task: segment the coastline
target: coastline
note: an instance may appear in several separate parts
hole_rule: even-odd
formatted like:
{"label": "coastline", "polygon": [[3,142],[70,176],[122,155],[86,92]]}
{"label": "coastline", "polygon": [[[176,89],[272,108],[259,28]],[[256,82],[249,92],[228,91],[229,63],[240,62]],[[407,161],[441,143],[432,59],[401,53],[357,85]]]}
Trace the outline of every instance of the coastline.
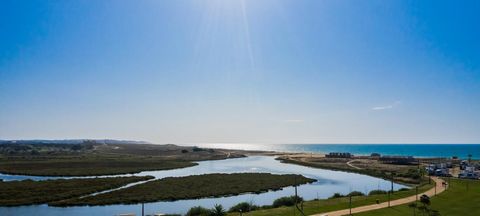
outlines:
{"label": "coastline", "polygon": [[455,156],[465,160],[469,154],[473,154],[472,159],[480,159],[480,155],[476,154],[476,152],[480,152],[480,144],[448,144],[444,143],[440,144],[401,144],[397,143],[393,144],[383,144],[379,143],[375,144],[222,144],[215,143],[213,144],[200,144],[198,147],[226,149],[236,149],[249,151],[262,150],[291,153],[306,153],[327,154],[331,152],[348,152],[357,156],[368,156],[372,153],[378,153],[382,155],[411,156],[422,158],[449,158]]}

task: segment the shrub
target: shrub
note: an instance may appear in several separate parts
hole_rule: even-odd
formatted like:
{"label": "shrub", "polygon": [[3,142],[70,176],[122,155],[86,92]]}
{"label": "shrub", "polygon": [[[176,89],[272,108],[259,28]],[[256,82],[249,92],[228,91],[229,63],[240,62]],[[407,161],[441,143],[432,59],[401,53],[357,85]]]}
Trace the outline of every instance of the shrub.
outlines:
{"label": "shrub", "polygon": [[229,212],[240,212],[241,209],[241,212],[247,212],[259,209],[259,207],[250,203],[246,202],[241,202],[234,206],[229,209]]}
{"label": "shrub", "polygon": [[218,205],[216,204],[210,211],[210,216],[225,216],[227,214],[225,210],[222,205]]}
{"label": "shrub", "polygon": [[420,202],[426,206],[430,205],[431,201],[430,202],[430,197],[428,195],[424,194],[420,197]]}
{"label": "shrub", "polygon": [[296,203],[303,201],[303,198],[298,196],[290,196],[288,197],[283,197],[276,199],[273,203],[273,207],[288,206],[292,206]]}
{"label": "shrub", "polygon": [[186,216],[207,216],[211,215],[211,210],[200,206],[196,206],[191,208],[190,209],[187,213]]}
{"label": "shrub", "polygon": [[329,198],[329,199],[338,198],[344,197],[345,196],[339,193],[335,193],[330,197]]}
{"label": "shrub", "polygon": [[259,209],[270,209],[274,208],[273,205],[262,205],[264,206],[260,206]]}
{"label": "shrub", "polygon": [[180,151],[182,152],[180,153],[188,153],[188,150],[184,149]]}
{"label": "shrub", "polygon": [[205,151],[204,149],[200,148],[195,146],[195,147],[192,148],[193,153],[194,152]]}
{"label": "shrub", "polygon": [[406,173],[402,173],[398,174],[398,176],[407,178],[411,178],[417,180],[421,178],[422,176],[422,171],[415,169],[409,169]]}
{"label": "shrub", "polygon": [[376,195],[387,194],[387,191],[381,190],[373,190],[371,191],[370,191],[368,195]]}
{"label": "shrub", "polygon": [[351,192],[346,196],[364,196],[365,194],[361,192],[357,191],[353,191]]}
{"label": "shrub", "polygon": [[407,191],[411,189],[408,188],[402,188],[397,191]]}

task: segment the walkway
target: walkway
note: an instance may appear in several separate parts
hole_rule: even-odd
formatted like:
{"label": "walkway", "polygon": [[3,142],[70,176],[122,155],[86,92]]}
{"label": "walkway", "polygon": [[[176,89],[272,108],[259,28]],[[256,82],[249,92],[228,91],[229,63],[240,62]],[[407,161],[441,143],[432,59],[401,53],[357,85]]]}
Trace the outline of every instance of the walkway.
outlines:
{"label": "walkway", "polygon": [[[352,208],[351,212],[352,214],[357,213],[369,211],[378,209],[387,208],[388,206],[388,202],[384,202],[382,203],[369,205]],[[410,203],[415,201],[416,200],[416,196],[414,195],[412,196],[403,198],[395,200],[390,201],[390,206],[395,206]],[[339,210],[331,212],[324,213],[312,215],[315,216],[336,216],[349,215],[351,210],[347,209],[342,209],[344,210]],[[431,177],[436,183],[436,192],[437,194],[442,193],[445,189],[442,185],[443,180],[437,177]],[[431,197],[435,195],[435,188],[431,188],[431,189],[425,192],[418,195],[419,198],[422,194],[425,194]]]}
{"label": "walkway", "polygon": [[348,161],[346,164],[351,167],[359,170],[362,170],[362,168],[356,166],[350,163],[357,161],[355,160],[350,160],[352,161]]}

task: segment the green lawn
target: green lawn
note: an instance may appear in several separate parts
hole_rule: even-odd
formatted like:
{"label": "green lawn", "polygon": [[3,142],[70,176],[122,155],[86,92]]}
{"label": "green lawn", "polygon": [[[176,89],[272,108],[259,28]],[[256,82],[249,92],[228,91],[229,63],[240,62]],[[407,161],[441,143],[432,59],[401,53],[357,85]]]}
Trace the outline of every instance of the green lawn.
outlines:
{"label": "green lawn", "polygon": [[[348,196],[343,198],[327,199],[323,199],[315,201],[308,201],[304,202],[304,211],[307,215],[319,213],[332,211],[336,210],[345,209],[349,207],[349,200]],[[289,216],[293,215],[294,209],[293,207],[281,207],[279,208],[267,209],[254,211],[247,213],[242,214],[248,216]],[[352,197],[352,207],[355,207],[372,204],[376,203],[377,198],[381,202],[388,201],[388,195],[373,195],[371,196],[364,196]],[[413,195],[415,194],[415,189],[404,191],[397,191],[390,197],[393,199],[397,199]],[[433,187],[433,185],[425,184],[419,187],[419,192],[425,191]],[[238,215],[238,213],[231,213],[228,215]],[[299,215],[298,210],[295,215]]]}
{"label": "green lawn", "polygon": [[[480,200],[480,181],[470,180],[451,179],[451,184],[448,190],[436,196],[431,198],[431,209],[437,210],[443,216],[476,216],[480,215],[480,210],[479,206]],[[391,216],[404,216],[413,215],[413,209],[408,207],[408,204],[394,207],[357,214],[354,215],[363,216],[382,216],[386,215]],[[417,212],[417,215],[422,215]]]}

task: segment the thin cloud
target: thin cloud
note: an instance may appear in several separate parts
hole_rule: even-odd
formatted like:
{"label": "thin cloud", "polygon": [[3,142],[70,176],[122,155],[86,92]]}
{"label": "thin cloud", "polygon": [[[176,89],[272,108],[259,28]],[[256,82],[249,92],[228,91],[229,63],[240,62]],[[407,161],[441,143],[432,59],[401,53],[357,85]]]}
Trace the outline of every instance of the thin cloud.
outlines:
{"label": "thin cloud", "polygon": [[374,107],[371,109],[377,111],[379,110],[383,110],[392,109],[401,104],[401,102],[400,101],[396,101],[392,104],[386,105],[384,106],[380,106]]}
{"label": "thin cloud", "polygon": [[300,123],[305,121],[301,119],[287,119],[289,120],[284,120],[284,122],[291,123]]}

